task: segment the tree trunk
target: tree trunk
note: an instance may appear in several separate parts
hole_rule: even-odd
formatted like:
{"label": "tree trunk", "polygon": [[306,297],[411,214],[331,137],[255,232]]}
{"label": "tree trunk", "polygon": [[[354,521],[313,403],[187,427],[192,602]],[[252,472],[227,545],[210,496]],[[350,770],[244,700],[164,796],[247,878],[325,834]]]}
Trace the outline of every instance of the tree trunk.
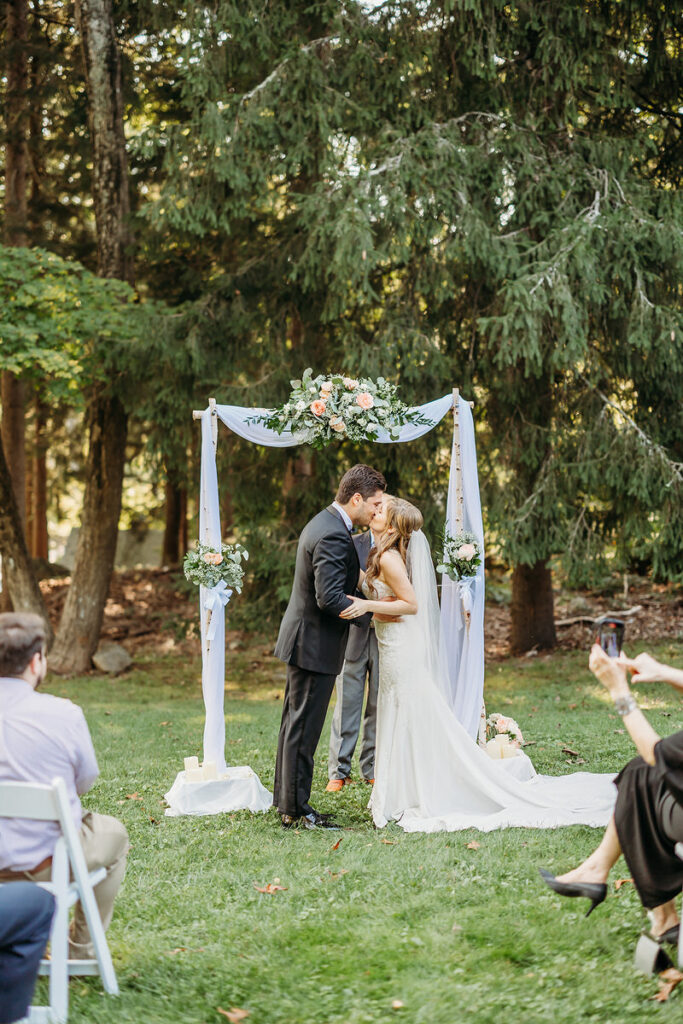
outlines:
{"label": "tree trunk", "polygon": [[[27,0],[9,0],[6,6],[7,77],[5,110],[6,116],[4,223],[4,242],[10,246],[24,246],[28,243],[26,187],[28,162],[27,157],[27,118],[28,114],[27,91],[28,76],[27,45],[28,26],[27,17]],[[2,442],[5,457],[11,476],[11,481],[22,531],[25,527],[25,456],[24,417],[24,386],[21,380],[7,371],[2,373]],[[12,605],[11,586],[3,587],[0,610],[7,611]],[[10,570],[6,572],[7,580],[14,579],[14,572]]]}
{"label": "tree trunk", "polygon": [[50,663],[52,670],[62,674],[71,674],[87,670],[98,641],[115,557],[125,458],[127,417],[120,401],[115,396],[105,400],[101,397],[89,405],[88,418],[89,447],[86,465],[86,487],[74,569]]}
{"label": "tree trunk", "polygon": [[[3,450],[3,461],[6,467],[18,526],[25,547],[26,506],[25,501],[25,459],[24,382],[11,373],[6,372],[2,374],[1,388],[2,404],[2,421],[0,427],[1,446]],[[15,573],[5,568],[3,563],[3,589],[0,598],[0,612],[7,612],[17,607],[10,580],[15,578]],[[9,517],[11,513],[10,507],[4,502],[0,504],[2,518]],[[13,528],[7,521],[3,528],[11,532]],[[21,586],[22,594],[27,584],[26,580]],[[30,563],[27,563],[31,574]]]}
{"label": "tree trunk", "polygon": [[12,246],[24,246],[28,244],[27,223],[27,197],[26,192],[28,165],[27,130],[29,112],[27,95],[28,77],[27,42],[28,37],[27,0],[8,0],[6,7],[6,32],[8,59],[5,111],[6,116],[4,230],[6,244]]}
{"label": "tree trunk", "polygon": [[556,646],[556,637],[554,621],[554,604],[551,572],[545,561],[541,560],[531,566],[519,565],[514,567],[512,580],[511,627],[510,645],[512,653],[522,653],[533,648],[548,649]]}
{"label": "tree trunk", "polygon": [[181,501],[181,489],[167,480],[165,491],[165,525],[162,555],[162,566],[177,566],[180,561]]}
{"label": "tree trunk", "polygon": [[[51,662],[54,670],[63,673],[75,673],[87,670],[98,642],[106,599],[113,570],[121,502],[127,432],[127,416],[121,401],[102,385],[95,389],[88,406],[89,447],[83,510],[74,570]],[[124,136],[120,54],[117,45],[111,0],[77,0],[76,17],[81,39],[88,98],[90,133],[93,151],[93,193],[98,242],[98,274],[103,277],[115,277],[132,282],[133,270],[130,252],[128,175]]]}
{"label": "tree trunk", "polygon": [[49,556],[49,542],[47,518],[47,499],[46,440],[47,408],[40,398],[36,395],[34,423],[35,427],[34,448],[32,455],[32,516],[31,549],[33,557],[47,560]]}
{"label": "tree trunk", "polygon": [[188,508],[187,489],[183,487],[180,491],[180,512],[179,535],[179,551],[180,559],[183,559],[189,548],[188,527]]}
{"label": "tree trunk", "polygon": [[41,616],[46,623],[50,640],[52,636],[46,607],[36,580],[32,571],[23,531],[14,495],[8,466],[0,445],[0,508],[3,512],[0,516],[0,551],[3,561],[3,587],[10,593],[14,610],[32,612]]}
{"label": "tree trunk", "polygon": [[133,283],[134,272],[131,249],[129,183],[124,131],[121,65],[111,0],[76,0],[77,27],[80,33],[88,97],[90,134],[93,153],[93,193],[98,245],[98,274],[103,277],[115,277]]}

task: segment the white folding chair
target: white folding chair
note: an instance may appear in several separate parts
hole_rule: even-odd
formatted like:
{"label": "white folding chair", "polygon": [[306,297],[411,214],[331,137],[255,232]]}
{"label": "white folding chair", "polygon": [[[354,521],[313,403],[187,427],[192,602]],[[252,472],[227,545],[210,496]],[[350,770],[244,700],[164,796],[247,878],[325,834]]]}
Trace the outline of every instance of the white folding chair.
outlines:
{"label": "white folding chair", "polygon": [[[677,963],[679,968],[683,969],[683,922],[679,929],[679,938],[677,950]],[[679,859],[683,860],[683,842],[677,842],[675,846],[675,852]]]}
{"label": "white folding chair", "polygon": [[[639,939],[635,949],[634,964],[635,968],[645,974],[658,973],[671,965],[671,960],[667,953],[660,947],[659,943],[647,934],[642,934]],[[679,930],[677,952],[677,964],[679,968],[683,968],[683,922]],[[683,842],[676,842],[674,849],[677,857],[683,861]]]}
{"label": "white folding chair", "polygon": [[[40,973],[49,976],[50,1006],[32,1007],[28,1019],[33,1024],[65,1024],[68,1012],[68,980],[70,975],[100,975],[106,993],[118,995],[119,991],[111,957],[93,890],[106,874],[105,867],[88,872],[83,851],[72,816],[65,784],[62,778],[55,778],[50,785],[19,782],[0,782],[0,818],[17,818],[59,822],[61,833],[53,852],[51,881],[37,883],[54,894],[56,904],[50,937],[50,959],[41,961]],[[77,901],[81,903],[96,955],[95,960],[68,960],[68,936],[69,910]]]}

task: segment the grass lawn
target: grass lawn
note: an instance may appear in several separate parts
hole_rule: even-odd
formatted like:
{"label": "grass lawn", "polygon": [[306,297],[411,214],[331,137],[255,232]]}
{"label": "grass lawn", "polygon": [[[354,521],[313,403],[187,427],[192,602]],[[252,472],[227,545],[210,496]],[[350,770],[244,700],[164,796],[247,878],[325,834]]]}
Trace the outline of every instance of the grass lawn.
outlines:
{"label": "grass lawn", "polygon": [[[563,870],[581,860],[597,842],[601,832],[584,827],[406,836],[396,825],[376,832],[366,810],[367,786],[346,787],[339,795],[325,793],[328,727],[319,747],[313,798],[318,809],[337,812],[345,831],[295,834],[281,830],[275,811],[254,817],[247,812],[203,818],[165,818],[163,799],[186,755],[200,752],[203,717],[198,664],[171,655],[138,659],[135,670],[122,678],[50,679],[47,690],[74,700],[85,709],[103,774],[85,804],[123,819],[132,840],[128,872],[108,935],[122,992],[118,1000],[103,995],[98,978],[72,980],[70,1022],[196,1024],[226,1021],[217,1008],[248,1010],[248,1024],[356,1024],[391,1021],[451,1024],[457,1021],[546,1023],[671,1021],[680,1019],[683,994],[679,989],[665,1005],[651,1001],[658,984],[633,972],[632,953],[644,917],[632,885],[623,885],[586,921],[587,901],[561,899],[541,885],[538,867]],[[487,677],[487,707],[513,715],[534,745],[528,749],[538,769],[555,775],[576,770],[617,771],[632,755],[633,747],[608,699],[585,668],[586,654],[559,654],[492,664]],[[284,676],[276,662],[254,665],[247,653],[229,655],[230,688],[225,696],[229,762],[249,765],[271,786]],[[664,735],[683,727],[682,702],[671,689],[660,686],[640,690],[641,703],[655,728]],[[683,645],[667,644],[654,650],[661,659],[683,665]],[[285,890],[267,896],[254,889],[278,878]],[[586,764],[572,766],[563,745],[577,751]],[[629,874],[621,860],[612,881]]]}

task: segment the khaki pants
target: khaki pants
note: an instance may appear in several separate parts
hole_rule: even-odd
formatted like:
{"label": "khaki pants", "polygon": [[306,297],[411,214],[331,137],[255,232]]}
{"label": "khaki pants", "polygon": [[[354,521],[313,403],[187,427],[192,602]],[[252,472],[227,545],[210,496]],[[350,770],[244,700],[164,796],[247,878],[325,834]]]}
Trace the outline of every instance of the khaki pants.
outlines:
{"label": "khaki pants", "polygon": [[[80,838],[88,871],[103,867],[107,869],[106,877],[93,889],[104,929],[108,928],[112,917],[115,898],[125,874],[126,858],[129,846],[127,833],[123,824],[111,816],[85,811],[83,815]],[[75,908],[74,917],[70,929],[70,957],[75,958],[92,958],[94,953],[82,908],[79,902]],[[48,866],[39,872],[23,872],[25,879],[36,882],[50,880],[52,868]],[[4,872],[0,871],[0,882],[8,880]],[[12,880],[17,878],[16,873],[6,873],[12,875]]]}

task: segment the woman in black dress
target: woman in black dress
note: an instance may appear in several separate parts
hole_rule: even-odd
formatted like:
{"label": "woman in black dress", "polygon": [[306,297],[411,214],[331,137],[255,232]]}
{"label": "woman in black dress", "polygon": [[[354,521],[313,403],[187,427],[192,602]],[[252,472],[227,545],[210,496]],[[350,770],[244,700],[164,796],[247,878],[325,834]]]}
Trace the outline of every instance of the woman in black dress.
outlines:
{"label": "woman in black dress", "polygon": [[627,764],[615,780],[618,791],[614,814],[597,849],[578,868],[556,877],[542,869],[541,875],[548,885],[562,895],[587,897],[592,901],[588,914],[606,897],[608,872],[623,852],[642,903],[650,915],[653,937],[674,943],[678,940],[679,923],[674,900],[683,887],[683,861],[676,855],[675,844],[683,841],[683,730],[661,740],[642,714],[629,688],[626,671],[631,672],[633,683],[664,681],[683,691],[683,671],[660,664],[645,653],[632,660],[622,656],[618,659],[609,658],[599,646],[594,645],[588,665],[610,694],[640,755]]}

